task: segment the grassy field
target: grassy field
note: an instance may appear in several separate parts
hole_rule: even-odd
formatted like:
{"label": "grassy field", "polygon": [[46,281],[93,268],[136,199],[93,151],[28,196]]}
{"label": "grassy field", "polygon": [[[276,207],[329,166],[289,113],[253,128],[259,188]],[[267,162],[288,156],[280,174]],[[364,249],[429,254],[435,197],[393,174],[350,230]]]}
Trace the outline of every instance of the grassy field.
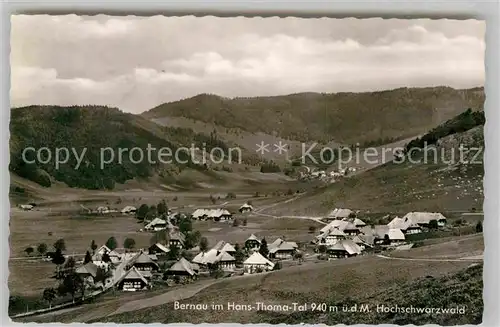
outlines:
{"label": "grassy field", "polygon": [[[460,325],[473,324],[481,324],[484,305],[482,297],[483,285],[482,275],[483,271],[483,265],[472,265],[464,269],[440,277],[430,276],[392,286],[386,289],[374,292],[367,296],[354,298],[347,301],[340,301],[334,298],[330,299],[327,303],[329,308],[334,307],[339,310],[326,313],[318,312],[299,312],[288,315],[271,312],[262,312],[260,320],[271,324],[280,323],[294,324],[301,323],[321,323],[329,325],[340,324],[383,324],[406,325],[410,324],[419,325],[429,324],[446,325]],[[382,306],[386,308],[444,309],[441,313],[398,312],[394,313],[377,309]],[[443,312],[451,309],[461,309],[463,312]],[[361,305],[366,307],[371,311],[367,312],[361,311]],[[342,310],[346,305],[350,309],[346,311]],[[352,310],[353,306],[357,306],[355,310]]]}
{"label": "grassy field", "polygon": [[[234,227],[228,222],[195,222],[193,227],[207,237],[211,246],[222,240],[242,244],[253,232],[260,237],[274,238],[280,236],[299,242],[310,241],[309,226],[318,224],[312,221],[300,221],[293,219],[277,219],[252,215],[241,215],[236,211],[244,202],[251,201],[256,210],[293,197],[284,195],[289,188],[300,189],[297,182],[282,182],[273,174],[254,174],[254,178],[264,177],[251,188],[201,188],[188,191],[171,191],[153,183],[147,183],[136,180],[127,182],[127,188],[118,188],[112,191],[94,191],[69,188],[61,184],[57,184],[48,189],[16,176],[12,175],[13,184],[24,189],[27,196],[23,197],[15,196],[17,201],[12,202],[10,222],[10,248],[11,252],[9,286],[12,293],[18,295],[31,295],[38,294],[49,285],[55,284],[55,280],[51,279],[55,266],[50,263],[41,263],[21,261],[14,258],[26,256],[25,249],[30,246],[36,248],[39,243],[46,243],[50,248],[55,241],[61,238],[65,240],[68,254],[81,257],[88,250],[92,239],[99,245],[104,244],[109,237],[114,236],[121,247],[125,238],[133,238],[136,242],[136,248],[149,247],[152,234],[138,231],[143,227],[133,216],[118,213],[99,216],[86,216],[81,214],[82,206],[93,209],[99,206],[106,205],[119,210],[127,205],[139,206],[144,203],[150,205],[156,204],[165,198],[171,209],[191,213],[197,208],[223,207],[235,213],[235,217],[240,221],[240,227]],[[38,206],[32,211],[23,211],[13,205],[17,203],[26,203],[34,200]],[[39,266],[37,278],[32,278],[32,271]],[[237,197],[233,199],[225,199],[230,192]],[[214,203],[210,200],[210,196],[221,198]],[[243,226],[243,219],[247,219],[247,226]],[[240,185],[235,181],[234,186]]]}
{"label": "grassy field", "polygon": [[458,237],[452,237],[439,239],[435,239],[435,243],[429,242],[424,246],[412,249],[411,251],[401,251],[396,253],[392,256],[399,257],[424,258],[430,258],[453,259],[469,256],[474,256],[482,254],[484,250],[484,242],[483,233],[475,234]]}

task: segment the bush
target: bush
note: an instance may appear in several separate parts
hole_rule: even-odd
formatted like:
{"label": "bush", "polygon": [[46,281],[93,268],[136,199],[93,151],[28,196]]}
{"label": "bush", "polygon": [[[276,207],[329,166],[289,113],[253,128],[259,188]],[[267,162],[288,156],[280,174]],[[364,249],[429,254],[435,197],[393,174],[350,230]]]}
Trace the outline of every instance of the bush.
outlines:
{"label": "bush", "polygon": [[237,227],[241,224],[240,223],[238,219],[234,219],[233,223],[233,227]]}
{"label": "bush", "polygon": [[421,241],[417,241],[419,242],[415,242],[413,246],[413,248],[416,248],[421,247],[425,244]]}
{"label": "bush", "polygon": [[434,220],[430,220],[429,223],[429,229],[434,229],[434,230],[438,229],[438,224],[437,220],[433,219]]}
{"label": "bush", "polygon": [[209,270],[210,276],[217,279],[223,277],[224,275],[224,273],[222,269],[221,269],[217,266],[212,266],[208,268],[210,269]]}
{"label": "bush", "polygon": [[271,162],[266,164],[262,164],[260,170],[261,173],[276,173],[281,172],[281,170],[279,166],[273,162],[271,160]]}
{"label": "bush", "polygon": [[328,260],[328,255],[324,254],[322,254],[318,256],[318,259],[321,260]]}
{"label": "bush", "polygon": [[309,229],[309,233],[314,233],[316,229],[314,226],[309,226],[308,231]]}
{"label": "bush", "polygon": [[223,171],[228,172],[233,172],[233,169],[231,167],[223,166],[222,169]]}

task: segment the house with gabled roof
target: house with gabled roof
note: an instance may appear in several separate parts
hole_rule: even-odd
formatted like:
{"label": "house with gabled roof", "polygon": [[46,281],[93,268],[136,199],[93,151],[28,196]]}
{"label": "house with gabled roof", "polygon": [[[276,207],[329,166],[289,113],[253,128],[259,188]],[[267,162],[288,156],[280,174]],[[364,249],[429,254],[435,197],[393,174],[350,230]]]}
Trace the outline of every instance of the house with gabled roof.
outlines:
{"label": "house with gabled roof", "polygon": [[327,252],[329,259],[346,258],[360,254],[362,251],[360,247],[356,243],[348,239],[338,241],[338,242],[332,245],[327,248]]}
{"label": "house with gabled roof", "polygon": [[361,232],[360,228],[356,227],[353,223],[346,219],[347,220],[341,220],[337,219],[332,221],[321,229],[320,232],[323,233],[333,228],[337,228],[341,231],[347,235],[357,235]]}
{"label": "house with gabled roof", "polygon": [[331,245],[336,243],[340,240],[346,239],[347,235],[337,227],[333,227],[331,228],[326,230],[318,236],[317,235],[318,244],[321,245],[321,244],[326,245]]}
{"label": "house with gabled roof", "polygon": [[118,288],[124,291],[132,291],[147,290],[149,283],[146,277],[135,267],[131,267],[117,282],[116,284]]}
{"label": "house with gabled roof", "polygon": [[199,269],[198,265],[192,263],[187,260],[183,257],[182,256],[179,260],[166,271],[166,275],[175,276],[188,276],[194,278],[198,273]]}
{"label": "house with gabled roof", "polygon": [[106,253],[113,264],[117,264],[121,261],[123,256],[115,250],[110,250],[105,244],[98,249],[92,257],[92,262],[100,267],[107,267],[108,263],[103,261],[103,257]]}
{"label": "house with gabled roof", "polygon": [[151,277],[153,272],[159,271],[160,268],[158,264],[151,259],[151,257],[142,250],[141,250],[131,258],[127,263],[127,267],[133,267],[140,271],[143,276],[147,278]]}
{"label": "house with gabled roof", "polygon": [[260,254],[260,253],[256,251],[248,258],[243,262],[244,269],[244,273],[249,274],[257,273],[262,272],[269,271],[273,270],[274,266],[274,263]]}
{"label": "house with gabled roof", "polygon": [[198,253],[193,259],[192,262],[204,267],[206,267],[210,264],[214,264],[216,261],[218,255],[218,251],[214,249],[210,249],[209,251],[203,252]]}
{"label": "house with gabled roof", "polygon": [[390,245],[397,245],[404,244],[405,242],[405,236],[401,230],[399,229],[389,229],[388,234],[387,234],[389,239]]}
{"label": "house with gabled roof", "polygon": [[182,249],[184,246],[185,239],[185,235],[179,231],[171,231],[169,234],[169,247],[175,246],[176,247],[180,249]]}
{"label": "house with gabled roof", "polygon": [[364,237],[364,235],[357,235],[353,237],[352,240],[361,250],[365,250],[368,247],[372,247],[370,243],[368,243]]}
{"label": "house with gabled roof", "polygon": [[269,254],[269,258],[278,259],[289,259],[293,258],[293,256],[297,251],[298,247],[296,243],[294,242],[288,242],[279,238],[272,243],[268,245]]}
{"label": "house with gabled roof", "polygon": [[422,227],[429,227],[429,225],[432,220],[436,220],[437,222],[438,227],[444,227],[446,224],[447,220],[445,216],[440,213],[432,212],[408,212],[403,218],[403,220],[410,221],[413,223],[420,225]]}
{"label": "house with gabled roof", "polygon": [[223,252],[219,252],[219,254],[216,259],[216,263],[218,267],[224,271],[234,271],[234,270],[236,266],[236,260],[233,256],[226,252],[222,251]]}
{"label": "house with gabled roof", "polygon": [[420,233],[422,232],[422,228],[419,224],[414,222],[409,218],[408,217],[404,218],[395,217],[392,221],[387,224],[388,227],[392,229],[399,229],[405,234],[413,234]]}
{"label": "house with gabled roof", "polygon": [[327,216],[327,219],[334,219],[332,220],[348,218],[350,215],[354,213],[353,211],[349,209],[336,208],[330,212]]}
{"label": "house with gabled roof", "polygon": [[165,230],[167,227],[167,221],[163,219],[156,217],[158,218],[155,218],[144,227],[145,230],[152,231],[156,231]]}
{"label": "house with gabled roof", "polygon": [[399,229],[395,228],[391,228],[386,225],[376,225],[374,232],[374,244],[395,245],[399,245],[405,243],[405,236],[403,232]]}
{"label": "house with gabled roof", "polygon": [[168,247],[160,243],[156,243],[152,245],[148,248],[148,251],[151,256],[152,255],[163,256],[167,254],[170,250]]}
{"label": "house with gabled roof", "polygon": [[75,273],[81,278],[89,281],[94,284],[97,273],[99,267],[95,264],[91,262],[89,262],[75,269]]}
{"label": "house with gabled roof", "polygon": [[121,213],[128,214],[132,214],[136,213],[137,210],[136,207],[132,206],[125,206],[121,211]]}
{"label": "house with gabled roof", "polygon": [[357,228],[361,228],[366,226],[366,223],[360,219],[358,218],[354,218],[353,223]]}
{"label": "house with gabled roof", "polygon": [[349,221],[348,220],[346,224],[344,224],[342,231],[347,235],[348,235],[352,236],[357,235],[360,233],[360,229],[359,228],[355,226],[355,224]]}
{"label": "house with gabled roof", "polygon": [[193,258],[192,262],[197,264],[205,268],[216,267],[226,271],[233,271],[235,268],[236,260],[233,256],[228,253],[223,251],[219,251],[215,249],[212,249],[206,252],[201,252]]}
{"label": "house with gabled roof", "polygon": [[247,203],[243,204],[239,209],[239,212],[242,213],[252,212],[254,210],[253,206]]}
{"label": "house with gabled roof", "polygon": [[218,242],[212,249],[214,249],[220,252],[226,252],[232,255],[236,254],[236,250],[233,245],[222,240]]}

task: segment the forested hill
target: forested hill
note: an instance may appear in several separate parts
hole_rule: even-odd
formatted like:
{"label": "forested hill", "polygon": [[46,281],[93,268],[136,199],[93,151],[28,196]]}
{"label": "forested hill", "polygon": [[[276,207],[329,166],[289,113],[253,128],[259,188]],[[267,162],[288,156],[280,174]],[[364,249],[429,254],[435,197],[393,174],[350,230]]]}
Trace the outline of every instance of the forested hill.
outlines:
{"label": "forested hill", "polygon": [[[179,152],[179,158],[188,163],[182,164],[175,160],[166,164],[160,163],[152,151],[154,164],[146,159],[137,162],[139,155],[130,158],[128,151],[123,153],[121,164],[118,159],[118,148],[131,149],[138,146],[146,156],[148,144],[157,149],[167,147],[174,151],[181,146],[187,146],[184,134],[157,125],[139,116],[123,113],[119,109],[97,106],[77,106],[69,107],[47,106],[31,106],[11,109],[10,170],[20,176],[36,182],[44,186],[50,186],[53,180],[64,182],[69,186],[91,189],[113,188],[116,183],[122,183],[136,177],[147,177],[157,174],[164,176],[171,176],[181,169],[186,168],[205,170],[205,165],[192,163],[188,152]],[[38,149],[45,147],[52,151],[52,159],[46,163],[38,162],[34,151],[27,152],[28,160],[36,160],[37,162],[28,164],[22,159],[22,151],[28,147]],[[70,154],[67,162],[62,164],[56,170],[54,157],[56,148],[69,148]],[[115,157],[113,161],[104,165],[102,170],[100,166],[101,149],[114,148]],[[84,159],[78,169],[75,169],[78,161],[72,151],[80,155],[86,147]],[[209,143],[210,138],[205,138],[205,142]],[[110,159],[109,151],[106,158]]]}
{"label": "forested hill", "polygon": [[[434,128],[420,138],[415,138],[406,145],[405,150],[406,152],[413,148],[422,148],[427,145],[432,145],[438,143],[439,140],[450,136],[468,131],[479,126],[483,126],[485,123],[485,116],[484,111],[474,111],[470,108],[460,114]],[[483,134],[482,127],[479,132]],[[484,147],[484,144],[480,145]]]}
{"label": "forested hill", "polygon": [[226,98],[215,95],[203,94],[194,97],[160,105],[142,114],[144,118],[182,117],[230,128],[238,128],[251,132],[262,132],[300,141],[319,141],[327,142],[333,140],[340,143],[354,144],[358,142],[363,143],[382,143],[421,134],[458,114],[465,108],[483,108],[485,96],[483,87],[459,90],[448,87],[428,87],[426,88],[401,88],[387,91],[355,93],[302,93],[283,96],[234,98]]}

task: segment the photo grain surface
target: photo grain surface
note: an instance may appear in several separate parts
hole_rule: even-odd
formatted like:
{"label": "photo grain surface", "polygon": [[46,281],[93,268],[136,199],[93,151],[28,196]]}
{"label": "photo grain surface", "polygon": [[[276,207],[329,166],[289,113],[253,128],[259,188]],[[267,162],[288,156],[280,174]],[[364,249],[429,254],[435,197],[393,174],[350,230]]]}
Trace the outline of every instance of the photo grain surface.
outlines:
{"label": "photo grain surface", "polygon": [[9,315],[15,322],[62,323],[208,323],[460,325],[481,323],[483,311],[483,230],[485,22],[472,20],[239,17],[83,16],[73,15],[15,15],[11,17],[10,204]]}

